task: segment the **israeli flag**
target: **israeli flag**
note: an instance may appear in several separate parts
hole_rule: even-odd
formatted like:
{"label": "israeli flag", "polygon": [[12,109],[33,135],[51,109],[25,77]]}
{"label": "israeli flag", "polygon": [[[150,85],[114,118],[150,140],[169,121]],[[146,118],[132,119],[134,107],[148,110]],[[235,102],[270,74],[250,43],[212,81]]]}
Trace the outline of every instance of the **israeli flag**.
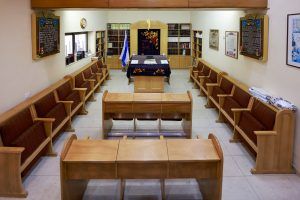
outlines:
{"label": "israeli flag", "polygon": [[122,62],[122,66],[125,67],[129,61],[129,49],[127,36],[127,32],[125,30],[125,35],[124,40],[122,52],[119,58]]}

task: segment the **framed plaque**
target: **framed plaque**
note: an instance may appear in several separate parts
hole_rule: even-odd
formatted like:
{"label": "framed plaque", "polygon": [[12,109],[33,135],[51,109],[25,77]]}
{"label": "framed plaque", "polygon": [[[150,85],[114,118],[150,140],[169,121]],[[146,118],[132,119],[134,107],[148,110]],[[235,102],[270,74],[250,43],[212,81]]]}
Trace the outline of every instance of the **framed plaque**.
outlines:
{"label": "framed plaque", "polygon": [[225,55],[233,58],[238,59],[238,32],[236,31],[226,31],[225,34]]}
{"label": "framed plaque", "polygon": [[209,39],[209,47],[216,50],[219,50],[219,30],[213,29],[210,30]]}
{"label": "framed plaque", "polygon": [[246,17],[240,18],[240,54],[249,57],[253,58],[258,60],[265,61],[267,60],[268,48],[268,16],[266,15],[247,15]]}
{"label": "framed plaque", "polygon": [[287,65],[288,65],[300,68],[300,13],[298,14],[291,14],[287,16]]}
{"label": "framed plaque", "polygon": [[51,13],[47,13],[41,12],[43,13],[36,13],[32,14],[32,55],[33,59],[38,59],[51,55],[55,54],[60,52],[60,17],[55,15],[50,12]]}

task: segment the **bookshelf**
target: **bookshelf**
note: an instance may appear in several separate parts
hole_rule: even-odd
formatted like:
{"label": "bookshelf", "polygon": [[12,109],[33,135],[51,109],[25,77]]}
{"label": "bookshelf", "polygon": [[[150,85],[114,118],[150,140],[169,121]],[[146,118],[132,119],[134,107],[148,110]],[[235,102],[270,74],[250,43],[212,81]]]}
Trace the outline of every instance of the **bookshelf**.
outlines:
{"label": "bookshelf", "polygon": [[96,56],[98,57],[102,57],[104,60],[105,61],[106,52],[105,47],[105,31],[96,31]]}
{"label": "bookshelf", "polygon": [[108,68],[115,69],[121,69],[121,62],[119,59],[120,55],[122,51],[125,34],[125,31],[127,31],[127,35],[129,48],[130,48],[130,24],[128,23],[108,23],[107,26],[107,52],[106,63],[108,66]]}
{"label": "bookshelf", "polygon": [[191,65],[191,24],[187,23],[180,24],[176,23],[169,23],[168,26],[168,55],[170,59],[170,64],[172,68],[186,68]]}
{"label": "bookshelf", "polygon": [[192,39],[192,59],[194,60],[200,58],[202,58],[202,31],[197,30],[193,30]]}

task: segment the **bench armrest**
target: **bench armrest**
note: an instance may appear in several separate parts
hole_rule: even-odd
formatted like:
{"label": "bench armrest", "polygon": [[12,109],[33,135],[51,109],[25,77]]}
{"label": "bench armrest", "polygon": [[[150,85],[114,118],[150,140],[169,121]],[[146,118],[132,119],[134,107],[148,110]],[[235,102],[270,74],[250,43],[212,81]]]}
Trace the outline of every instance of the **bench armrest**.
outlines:
{"label": "bench armrest", "polygon": [[233,95],[227,94],[218,94],[217,96],[220,98],[233,97]]}
{"label": "bench armrest", "polygon": [[254,131],[254,134],[258,136],[273,136],[277,135],[277,132],[275,131]]}
{"label": "bench armrest", "polygon": [[215,87],[220,85],[217,83],[207,83],[207,85],[206,83],[207,87]]}
{"label": "bench armrest", "polygon": [[58,101],[58,103],[69,104],[73,104],[75,102],[73,101]]}
{"label": "bench armrest", "polygon": [[55,120],[55,118],[34,118],[34,120],[32,121],[37,122],[54,122]]}
{"label": "bench armrest", "polygon": [[0,154],[20,154],[21,157],[21,153],[26,149],[23,147],[11,147],[1,146],[0,149]]}
{"label": "bench armrest", "polygon": [[243,109],[237,108],[233,108],[230,110],[233,110],[231,111],[235,113],[240,112],[249,112],[252,110],[247,108]]}
{"label": "bench armrest", "polygon": [[86,91],[88,89],[86,88],[75,88],[72,90],[79,91]]}

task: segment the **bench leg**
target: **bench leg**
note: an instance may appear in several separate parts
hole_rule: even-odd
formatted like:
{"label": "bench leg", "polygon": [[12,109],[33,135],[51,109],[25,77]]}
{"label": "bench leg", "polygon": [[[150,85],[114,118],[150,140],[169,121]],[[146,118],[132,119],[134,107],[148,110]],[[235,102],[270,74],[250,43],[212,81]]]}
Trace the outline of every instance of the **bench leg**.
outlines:
{"label": "bench leg", "polygon": [[161,184],[160,182],[161,186],[161,190],[162,200],[165,200],[166,199],[165,190],[165,180],[163,179],[160,180]]}
{"label": "bench leg", "polygon": [[221,109],[219,109],[219,115],[217,121],[216,119],[216,123],[224,123],[224,117],[221,111]]}
{"label": "bench leg", "polygon": [[206,103],[205,108],[213,108],[211,101],[208,96],[207,98],[207,105]]}
{"label": "bench leg", "polygon": [[232,139],[230,139],[230,143],[236,143],[240,142],[239,134],[235,128],[234,129]]}
{"label": "bench leg", "polygon": [[124,198],[125,192],[126,180],[122,179],[121,180],[120,186],[121,184],[120,189],[120,200],[123,200]]}

